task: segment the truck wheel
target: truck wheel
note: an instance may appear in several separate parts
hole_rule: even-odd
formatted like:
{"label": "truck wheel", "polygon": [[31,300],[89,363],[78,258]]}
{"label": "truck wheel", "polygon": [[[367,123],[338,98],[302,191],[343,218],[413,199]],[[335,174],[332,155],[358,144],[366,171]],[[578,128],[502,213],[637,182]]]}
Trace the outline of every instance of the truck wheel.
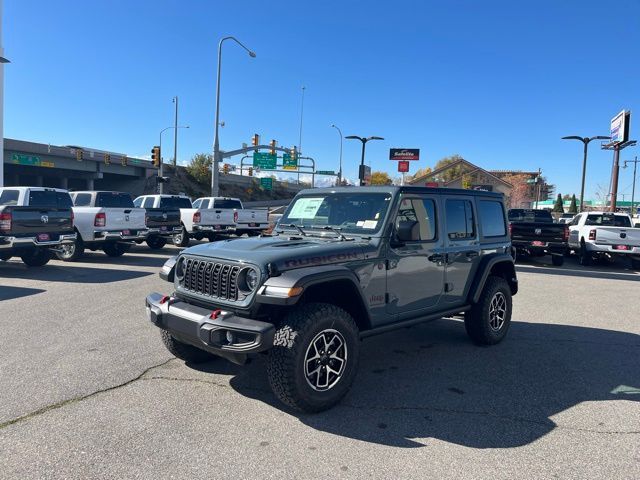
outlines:
{"label": "truck wheel", "polygon": [[44,265],[48,263],[52,256],[51,251],[41,248],[37,248],[29,253],[21,256],[22,261],[28,266],[33,267],[39,267]]}
{"label": "truck wheel", "polygon": [[181,232],[173,236],[173,242],[175,246],[184,247],[188,246],[190,240],[189,235],[183,225]]}
{"label": "truck wheel", "polygon": [[216,356],[192,346],[179,341],[172,336],[167,330],[161,330],[161,337],[164,344],[168,351],[176,357],[186,362],[193,363],[202,363],[217,358]]}
{"label": "truck wheel", "polygon": [[147,238],[146,242],[149,248],[154,250],[158,249],[162,249],[166,244],[166,239],[162,237],[157,236],[153,236],[148,238]]}
{"label": "truck wheel", "polygon": [[105,254],[111,257],[119,257],[123,255],[130,250],[131,246],[130,244],[124,244],[113,242],[106,242],[103,247],[103,250]]}
{"label": "truck wheel", "polygon": [[564,256],[562,255],[552,255],[552,264],[555,266],[562,266],[564,263]]}
{"label": "truck wheel", "polygon": [[632,269],[636,270],[640,270],[640,259],[631,258],[631,261]]}
{"label": "truck wheel", "polygon": [[55,253],[58,259],[65,261],[75,261],[79,259],[84,253],[84,244],[82,240],[79,235],[78,235],[75,241],[71,244],[61,246],[60,250]]}
{"label": "truck wheel", "polygon": [[591,265],[592,261],[592,257],[591,255],[586,248],[584,241],[580,243],[579,260],[580,265],[584,266],[588,266]]}
{"label": "truck wheel", "polygon": [[466,312],[464,321],[466,331],[473,342],[479,345],[491,345],[499,343],[506,335],[510,325],[512,309],[511,289],[504,278],[495,276],[489,276],[484,287],[479,301]]}
{"label": "truck wheel", "polygon": [[5,261],[7,261],[11,259],[12,257],[12,255],[8,253],[0,253],[0,260]]}
{"label": "truck wheel", "polygon": [[283,320],[275,334],[274,345],[269,352],[267,370],[270,385],[275,395],[285,404],[297,410],[308,412],[319,412],[330,408],[339,402],[347,393],[353,382],[357,371],[359,352],[359,338],[358,329],[353,319],[346,311],[333,305],[322,303],[310,303],[295,309]]}

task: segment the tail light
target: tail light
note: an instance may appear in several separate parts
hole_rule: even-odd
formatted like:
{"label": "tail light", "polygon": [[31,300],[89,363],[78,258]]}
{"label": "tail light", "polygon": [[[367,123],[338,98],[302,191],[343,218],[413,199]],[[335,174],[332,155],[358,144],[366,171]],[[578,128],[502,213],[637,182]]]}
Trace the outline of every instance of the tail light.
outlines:
{"label": "tail light", "polygon": [[236,211],[234,211],[233,219],[234,223],[237,223],[238,219],[238,212]]}
{"label": "tail light", "polygon": [[569,238],[569,229],[568,225],[565,225],[563,231],[563,241],[567,242]]}
{"label": "tail light", "polygon": [[596,240],[596,236],[597,230],[595,229],[593,229],[589,231],[589,240],[591,240],[595,241]]}
{"label": "tail light", "polygon": [[509,237],[513,236],[512,235],[512,233],[513,227],[511,223],[509,223],[508,228]]}
{"label": "tail light", "polygon": [[9,231],[11,230],[12,222],[12,217],[11,213],[1,213],[0,216],[0,231]]}
{"label": "tail light", "polygon": [[200,223],[201,221],[201,213],[199,212],[195,212],[193,215],[193,223]]}
{"label": "tail light", "polygon": [[97,227],[105,227],[106,223],[106,213],[102,212],[96,214],[94,222],[94,226]]}

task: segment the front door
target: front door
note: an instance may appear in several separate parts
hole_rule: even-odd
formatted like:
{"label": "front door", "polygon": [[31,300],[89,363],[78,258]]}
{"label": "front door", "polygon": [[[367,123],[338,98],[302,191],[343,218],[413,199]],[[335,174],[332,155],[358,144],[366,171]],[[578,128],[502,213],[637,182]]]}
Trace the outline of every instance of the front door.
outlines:
{"label": "front door", "polygon": [[436,309],[444,292],[443,288],[445,263],[443,238],[440,229],[440,220],[437,215],[439,200],[438,195],[402,195],[394,222],[394,232],[401,222],[410,222],[413,226],[413,239],[401,243],[396,240],[391,241],[388,255],[387,276],[387,312],[392,315],[397,315],[396,319],[407,318],[431,311]]}
{"label": "front door", "polygon": [[445,279],[446,291],[445,302],[452,305],[457,303],[464,304],[479,262],[480,247],[473,196],[447,196],[442,199],[445,219],[445,236],[447,256]]}

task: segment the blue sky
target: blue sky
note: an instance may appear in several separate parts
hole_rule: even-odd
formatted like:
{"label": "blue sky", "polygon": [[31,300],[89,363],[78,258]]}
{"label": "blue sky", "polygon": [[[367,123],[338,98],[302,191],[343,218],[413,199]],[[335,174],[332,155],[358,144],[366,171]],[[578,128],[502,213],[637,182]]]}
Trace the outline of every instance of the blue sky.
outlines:
{"label": "blue sky", "polygon": [[[205,0],[102,0],[82,1],[4,0],[4,48],[11,63],[5,69],[5,136],[62,145],[74,144],[137,155],[148,155],[162,128],[173,124],[173,95],[180,96],[180,123],[191,127],[180,131],[179,160],[212,149],[217,42],[223,35],[234,35],[258,53],[254,60],[235,44],[225,43],[223,55],[221,117],[226,125],[221,131],[221,148],[231,150],[260,132],[265,142],[273,138],[288,146],[298,143],[301,86],[306,86],[302,146],[305,153],[317,159],[319,169],[337,169],[340,136],[330,125],[334,122],[346,134],[383,136],[386,140],[367,144],[367,159],[375,170],[395,171],[396,163],[387,160],[389,147],[421,148],[421,158],[411,169],[433,165],[439,158],[456,153],[487,169],[541,169],[560,193],[579,193],[582,144],[559,140],[563,135],[608,135],[610,119],[623,108],[640,113],[640,1],[620,0],[612,4],[593,1],[405,1],[383,2],[360,1],[284,2]],[[608,188],[613,154],[593,143],[590,148],[586,196],[593,196],[598,184]],[[360,156],[360,142],[344,141],[344,174],[354,179]],[[620,193],[631,193],[632,174],[621,169]],[[165,157],[172,151],[171,131],[164,135]],[[637,156],[637,146],[623,151],[622,160]],[[632,139],[637,136],[637,115],[631,126]]]}

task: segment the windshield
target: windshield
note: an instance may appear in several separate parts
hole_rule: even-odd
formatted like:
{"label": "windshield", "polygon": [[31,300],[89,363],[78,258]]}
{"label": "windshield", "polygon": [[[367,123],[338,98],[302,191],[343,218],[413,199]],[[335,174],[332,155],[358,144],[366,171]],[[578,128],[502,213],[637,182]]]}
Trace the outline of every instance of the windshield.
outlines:
{"label": "windshield", "polygon": [[585,225],[600,226],[630,227],[631,227],[631,223],[629,218],[627,216],[621,215],[593,214],[589,214],[585,222]]}
{"label": "windshield", "polygon": [[290,224],[295,224],[307,229],[312,227],[319,228],[330,226],[336,228],[340,228],[342,233],[373,234],[380,229],[391,200],[391,194],[387,193],[333,193],[318,195],[301,196],[296,198],[278,223],[281,228]]}
{"label": "windshield", "polygon": [[516,222],[525,222],[548,223],[553,223],[553,218],[549,212],[545,210],[523,209],[511,209],[508,213],[508,217],[509,221]]}

